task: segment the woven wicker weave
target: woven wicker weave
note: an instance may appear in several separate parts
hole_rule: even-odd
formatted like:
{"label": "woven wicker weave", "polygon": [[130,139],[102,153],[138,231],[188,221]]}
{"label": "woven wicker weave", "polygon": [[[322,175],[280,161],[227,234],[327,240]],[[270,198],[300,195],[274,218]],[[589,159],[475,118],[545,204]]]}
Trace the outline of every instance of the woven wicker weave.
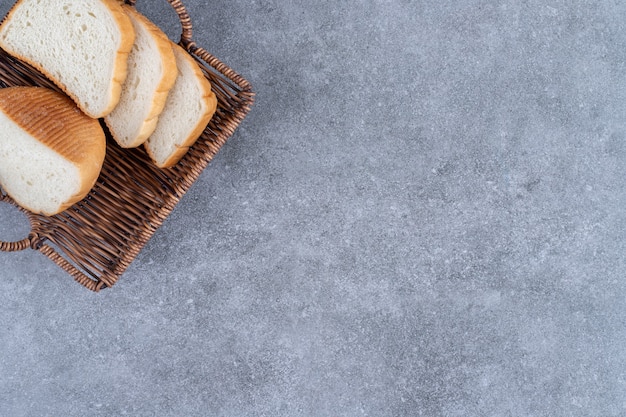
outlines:
{"label": "woven wicker weave", "polygon": [[[168,0],[179,16],[182,26],[181,45],[196,59],[211,83],[218,100],[217,112],[196,143],[176,166],[161,170],[152,164],[142,148],[128,150],[119,148],[107,133],[107,154],[101,174],[95,186],[86,198],[60,214],[49,217],[34,214],[20,208],[0,188],[0,201],[12,204],[24,212],[30,221],[31,231],[28,237],[18,242],[0,242],[0,251],[18,251],[30,248],[40,251],[67,272],[78,282],[94,292],[114,285],[122,274],[225,142],[229,138],[248,112],[255,98],[249,83],[205,50],[197,46],[192,40],[192,24],[184,6],[179,0]],[[59,90],[56,86],[31,67],[13,58],[0,49],[0,86],[37,85]],[[126,1],[133,6],[136,1]]]}

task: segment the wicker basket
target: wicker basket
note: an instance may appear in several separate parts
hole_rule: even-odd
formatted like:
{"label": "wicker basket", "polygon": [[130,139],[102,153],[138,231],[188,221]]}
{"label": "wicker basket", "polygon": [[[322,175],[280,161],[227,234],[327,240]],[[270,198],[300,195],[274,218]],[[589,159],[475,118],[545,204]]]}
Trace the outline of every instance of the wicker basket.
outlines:
{"label": "wicker basket", "polygon": [[[119,148],[107,133],[107,154],[100,177],[87,197],[62,213],[49,217],[34,214],[18,207],[0,188],[0,200],[17,206],[29,219],[31,230],[28,237],[18,242],[0,242],[0,251],[18,251],[30,248],[41,252],[67,272],[78,282],[94,292],[114,285],[119,278],[229,137],[245,117],[254,101],[254,95],[248,82],[213,56],[192,41],[192,24],[184,5],[178,0],[168,0],[179,16],[182,26],[181,45],[196,59],[211,83],[218,100],[217,111],[195,144],[176,166],[162,170],[152,164],[142,148],[128,150]],[[20,85],[37,85],[59,90],[56,86],[31,67],[13,58],[0,49],[0,87]],[[135,0],[126,2],[134,5]]]}

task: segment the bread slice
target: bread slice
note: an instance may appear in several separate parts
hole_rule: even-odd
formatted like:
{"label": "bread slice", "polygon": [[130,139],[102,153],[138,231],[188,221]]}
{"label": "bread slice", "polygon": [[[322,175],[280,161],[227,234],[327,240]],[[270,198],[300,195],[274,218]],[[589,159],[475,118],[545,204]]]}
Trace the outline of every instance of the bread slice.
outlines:
{"label": "bread slice", "polygon": [[84,198],[95,184],[101,170],[105,155],[106,143],[105,134],[98,120],[91,118],[80,111],[74,102],[62,94],[42,87],[12,87],[0,89],[0,187],[21,206],[35,213],[50,215],[58,213]]}
{"label": "bread slice", "polygon": [[122,87],[122,91],[119,103],[104,120],[116,142],[123,148],[139,147],[150,135],[154,131],[159,116],[164,107],[168,92],[173,86],[177,76],[176,63],[169,38],[155,25],[131,6],[123,5],[124,9],[130,18],[135,32],[135,42],[128,59],[128,74],[125,82]]}
{"label": "bread slice", "polygon": [[44,0],[18,0],[0,26],[0,47],[12,55],[30,64],[39,70],[56,84],[72,98],[85,113],[94,118],[102,117],[109,113],[119,101],[121,86],[127,75],[127,58],[134,41],[134,30],[129,18],[116,0],[82,0],[78,1]]}
{"label": "bread slice", "polygon": [[182,48],[172,42],[175,57],[178,70],[178,75],[174,86],[169,92],[164,109],[159,118],[155,131],[144,144],[146,151],[157,166],[163,168],[173,166],[180,160],[201,134],[216,110],[217,100],[211,89],[211,85],[204,75],[196,61]]}

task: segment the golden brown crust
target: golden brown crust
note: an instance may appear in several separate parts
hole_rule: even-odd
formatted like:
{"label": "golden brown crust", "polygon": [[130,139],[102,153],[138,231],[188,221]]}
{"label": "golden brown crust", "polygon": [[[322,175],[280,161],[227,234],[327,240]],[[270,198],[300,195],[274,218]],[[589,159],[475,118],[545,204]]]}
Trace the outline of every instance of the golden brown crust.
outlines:
{"label": "golden brown crust", "polygon": [[[215,95],[212,90],[210,82],[206,77],[195,60],[188,52],[178,45],[172,42],[172,47],[177,48],[186,61],[188,62],[194,73],[203,92],[202,97],[206,104],[207,108],[205,112],[194,127],[189,135],[172,155],[161,164],[154,162],[161,168],[166,168],[171,167],[178,163],[187,152],[189,148],[193,145],[202,133],[211,119],[217,108],[217,100]],[[148,153],[154,161],[155,158],[148,149]]]}
{"label": "golden brown crust", "polygon": [[[9,118],[35,139],[75,165],[81,174],[81,186],[79,192],[70,199],[61,207],[60,212],[83,198],[90,191],[98,177],[103,163],[106,151],[106,137],[98,120],[91,118],[83,113],[71,99],[55,91],[40,87],[8,87],[0,90],[0,110]],[[43,213],[49,215],[57,213]]]}
{"label": "golden brown crust", "polygon": [[93,117],[102,117],[111,112],[115,107],[119,101],[123,84],[126,79],[127,73],[127,64],[128,56],[134,44],[135,33],[132,23],[122,8],[119,2],[115,0],[101,0],[110,10],[114,19],[120,27],[120,32],[121,40],[114,66],[112,78],[113,82],[111,94],[112,99],[108,108],[99,115],[90,115]]}

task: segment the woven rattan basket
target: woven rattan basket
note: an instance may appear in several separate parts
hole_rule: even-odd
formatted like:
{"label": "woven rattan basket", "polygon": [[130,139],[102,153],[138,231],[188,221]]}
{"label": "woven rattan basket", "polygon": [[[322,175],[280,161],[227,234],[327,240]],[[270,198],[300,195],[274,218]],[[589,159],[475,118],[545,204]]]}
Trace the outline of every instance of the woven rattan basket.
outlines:
{"label": "woven rattan basket", "polygon": [[[95,186],[86,198],[60,214],[49,217],[34,214],[18,207],[0,188],[0,200],[14,205],[28,216],[31,229],[29,236],[18,242],[0,242],[0,251],[18,251],[30,248],[47,256],[86,288],[96,291],[113,286],[147,242],[244,118],[253,103],[254,95],[248,82],[209,53],[192,42],[192,24],[184,6],[179,0],[168,0],[180,18],[182,29],[180,44],[195,58],[210,81],[218,100],[217,111],[195,144],[176,166],[162,170],[152,164],[142,148],[128,150],[119,148],[111,138],[107,136],[107,154],[101,174]],[[59,90],[56,86],[31,67],[11,57],[0,49],[0,87],[20,85],[37,85]],[[133,6],[136,1],[126,1]]]}

